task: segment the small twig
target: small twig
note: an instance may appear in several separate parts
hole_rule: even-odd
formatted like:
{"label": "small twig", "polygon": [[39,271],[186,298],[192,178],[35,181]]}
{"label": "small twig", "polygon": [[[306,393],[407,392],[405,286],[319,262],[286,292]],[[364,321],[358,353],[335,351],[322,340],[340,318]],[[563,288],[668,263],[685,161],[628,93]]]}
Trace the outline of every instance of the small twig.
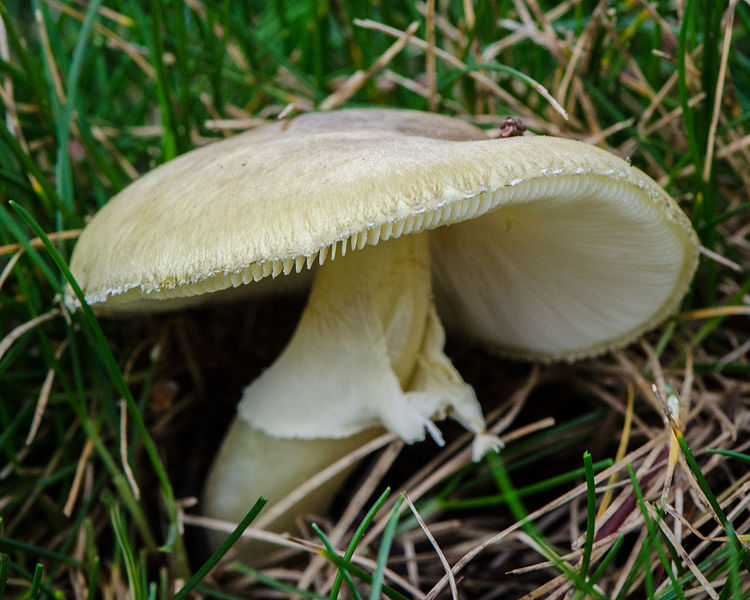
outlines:
{"label": "small twig", "polygon": [[397,438],[392,434],[383,434],[340,459],[335,462],[306,481],[292,491],[277,503],[270,507],[258,517],[254,523],[255,528],[262,529],[293,506],[312,491],[365,456],[390,443]]}
{"label": "small twig", "polygon": [[420,24],[415,20],[406,30],[401,37],[388,48],[382,55],[378,57],[366,71],[357,71],[351,76],[334,92],[322,101],[319,107],[322,110],[329,110],[338,107],[352,96],[368,81],[388,65],[393,58],[404,48],[418,28]]}
{"label": "small twig", "polygon": [[[50,241],[54,241],[68,239],[74,239],[80,236],[82,229],[74,229],[48,233],[47,236]],[[19,243],[13,243],[1,246],[0,247],[0,255],[8,254],[12,252],[16,252],[23,249],[23,246]],[[44,242],[40,238],[36,237],[29,240],[30,245],[35,248],[39,248],[44,246]]]}
{"label": "small twig", "polygon": [[567,64],[564,74],[556,92],[555,97],[561,104],[565,103],[566,95],[579,61],[588,47],[592,38],[596,33],[608,4],[607,0],[600,0],[593,12],[589,20],[587,25],[577,40]]}
{"label": "small twig", "polygon": [[285,119],[293,112],[299,109],[298,105],[293,101],[284,106],[284,107],[278,114],[276,119],[280,121]]}
{"label": "small twig", "polygon": [[122,400],[119,402],[120,410],[120,447],[121,461],[126,478],[132,490],[136,500],[140,500],[141,497],[140,490],[128,461],[127,436],[127,416],[128,412],[126,403]]}
{"label": "small twig", "polygon": [[[106,38],[111,46],[122,50],[143,72],[150,79],[155,79],[155,69],[144,57],[139,54],[138,48],[132,44],[127,42],[113,31],[99,23],[94,23],[94,30]],[[62,2],[55,0],[45,0],[46,4],[82,22],[85,20],[85,15]],[[133,20],[129,17],[122,15],[116,17],[117,13],[101,6],[99,12],[102,16],[106,16],[115,21],[120,25],[133,28]]]}
{"label": "small twig", "polygon": [[734,271],[739,273],[743,273],[744,269],[738,264],[707,248],[701,245],[700,249],[700,253],[710,259],[729,268]]}
{"label": "small twig", "polygon": [[636,118],[632,117],[622,121],[618,122],[606,128],[596,132],[594,135],[583,138],[583,141],[587,143],[596,145],[602,142],[607,138],[622,130],[629,128],[634,124]]}
{"label": "small twig", "polygon": [[66,502],[62,510],[63,514],[69,518],[72,514],[73,510],[79,491],[84,472],[85,467],[94,448],[93,441],[89,438],[86,441],[77,465],[76,470],[70,491]]}
{"label": "small twig", "polygon": [[640,558],[643,545],[649,534],[647,527],[641,527],[638,538],[635,542],[625,563],[619,570],[619,575],[613,588],[609,592],[610,597],[615,598],[619,597],[620,592],[627,582],[630,575],[634,570],[636,561]]}
{"label": "small twig", "polygon": [[[329,542],[333,545],[338,545],[359,514],[360,516],[364,506],[375,492],[377,487],[382,481],[384,476],[400,453],[404,445],[403,440],[397,439],[383,450],[363,483],[357,486],[356,492],[348,502],[345,510],[333,528],[327,535]],[[328,563],[328,559],[322,555],[314,558],[302,574],[297,583],[298,589],[307,589],[324,565]],[[325,589],[331,590],[338,571],[333,571],[330,576]]]}
{"label": "small twig", "polygon": [[[252,526],[245,529],[241,538],[268,542],[278,546],[289,548],[299,551],[318,554],[325,549],[322,544],[315,543],[285,534],[278,534]],[[184,524],[196,526],[215,531],[230,533],[237,527],[237,523],[203,516],[184,514],[181,519]],[[396,584],[402,587],[415,598],[422,600],[424,596],[421,591],[410,584],[410,582],[386,567],[384,572],[388,578]],[[375,568],[375,561],[366,557],[354,554],[351,562],[364,568],[371,569]],[[344,550],[333,548],[338,553],[343,556]]]}
{"label": "small twig", "polygon": [[[6,73],[1,86],[0,84],[0,96],[5,108],[5,118],[6,126],[11,135],[19,141],[24,151],[28,151],[27,145],[22,133],[22,129],[18,118],[14,93],[13,80],[10,73]],[[4,20],[0,18],[0,58],[10,65],[11,58],[6,29]]]}
{"label": "small twig", "polygon": [[[102,17],[110,20],[121,26],[134,29],[135,25],[133,18],[109,8],[102,6],[100,6],[97,11]],[[88,6],[88,0],[75,0],[77,4],[84,6]],[[49,4],[50,0],[44,0]]]}
{"label": "small twig", "polygon": [[646,503],[646,508],[649,513],[650,518],[658,525],[662,532],[672,545],[680,557],[702,586],[704,591],[714,600],[718,600],[719,596],[696,565],[680,542],[669,529],[664,519],[660,518],[651,504]]}
{"label": "small twig", "polygon": [[[40,391],[37,403],[30,428],[25,441],[25,446],[30,446],[35,438],[42,420],[48,401],[54,379],[55,372],[54,368],[50,368],[48,371]],[[58,361],[68,345],[68,341],[64,340],[55,353],[55,357]]]}
{"label": "small twig", "polygon": [[[464,568],[467,564],[488,547],[499,542],[521,527],[525,523],[531,520],[532,514],[525,519],[517,522],[502,531],[487,538],[461,557],[457,563],[455,563],[451,570],[451,577],[453,577]],[[446,574],[435,584],[425,597],[425,600],[434,600],[443,589],[449,580],[449,576]]]}
{"label": "small twig", "polygon": [[[439,48],[434,48],[435,55],[450,65],[464,72],[470,77],[508,104],[514,107],[517,112],[529,118],[536,118],[535,113],[521,103],[512,95],[506,91],[491,79],[479,71],[472,71],[464,62],[447,52]],[[355,19],[354,24],[361,27],[381,32],[395,37],[399,37],[404,33],[399,30],[375,21]],[[546,99],[567,120],[567,113],[542,85],[537,83],[531,86]],[[426,41],[416,37],[409,39],[409,44],[424,50],[429,47]]]}
{"label": "small twig", "polygon": [[[660,391],[660,387],[666,391],[666,388],[660,368],[658,370],[653,368],[653,365],[659,362],[654,351],[649,347],[647,349],[654,373],[659,385],[653,384],[652,389],[662,408],[664,421],[666,427],[675,426],[681,429],[683,428],[683,423],[681,405],[680,399],[673,392],[665,399]],[[661,497],[661,504],[666,506],[674,475],[675,470],[679,457],[679,446],[676,436],[670,436],[668,460],[663,480],[663,487]]]}
{"label": "small twig", "polygon": [[[427,99],[429,95],[429,90],[426,86],[414,79],[405,77],[386,68],[383,72],[382,78],[387,81],[403,87],[408,90]],[[449,109],[458,115],[465,114],[465,108],[459,103],[455,101],[437,94],[438,103],[444,107]]]}
{"label": "small twig", "polygon": [[[525,28],[514,28],[512,33],[485,47],[482,54],[482,62],[489,62],[495,59],[500,53],[527,38],[531,38],[530,31]],[[568,0],[564,2],[556,3],[550,11],[545,14],[545,18],[549,22],[555,21],[567,13],[572,7],[580,2],[580,0]]]}
{"label": "small twig", "polygon": [[[22,463],[31,450],[29,446],[24,446],[15,453],[13,462],[8,462],[0,471],[0,480],[3,480],[9,477],[15,471],[17,467],[16,465]],[[12,499],[6,496],[0,502],[0,511],[2,511]]]}
{"label": "small twig", "polygon": [[697,320],[721,316],[725,317],[728,316],[745,315],[750,316],[750,306],[744,305],[731,305],[727,306],[710,307],[682,312],[673,318],[679,322],[691,320]]}
{"label": "small twig", "polygon": [[663,104],[664,100],[678,82],[679,73],[676,70],[667,80],[665,83],[653,97],[648,105],[643,111],[638,121],[636,128],[640,136],[645,137],[646,133],[647,125],[655,111],[660,108],[663,110]]}
{"label": "small twig", "polygon": [[436,62],[435,55],[435,0],[427,0],[426,4],[425,21],[425,38],[427,46],[425,50],[425,69],[427,85],[429,91],[428,100],[429,111],[434,112],[437,110],[437,100],[436,96],[437,92]]}
{"label": "small twig", "polygon": [[[618,532],[605,538],[596,541],[592,548],[591,562],[595,562],[610,548],[621,532]],[[546,560],[530,565],[510,570],[507,574],[524,574],[542,570],[548,568],[555,567],[555,562],[551,560]],[[571,563],[580,559],[583,553],[583,544],[577,544],[579,547],[571,552],[558,556],[562,561]],[[535,549],[538,553],[543,555],[539,548],[527,534],[523,532],[518,532],[515,537],[520,541]],[[569,580],[567,575],[563,573],[562,576]]]}
{"label": "small twig", "polygon": [[[634,403],[635,393],[633,383],[627,382],[627,401],[625,415],[621,437],[615,457],[615,463],[619,463],[625,456],[630,439],[631,427],[634,410]],[[614,491],[614,487],[609,487],[605,492],[596,515],[597,520],[601,518],[610,504]],[[607,483],[608,486],[613,486],[617,481],[618,477],[618,473],[614,472],[610,477]]]}
{"label": "small twig", "polygon": [[[294,538],[288,534],[279,534],[275,533],[255,527],[247,527],[242,534],[241,538],[268,542],[276,545],[290,548],[302,551],[308,550],[316,546],[298,538]],[[238,523],[230,521],[199,515],[194,515],[180,512],[180,526],[190,525],[213,531],[225,533],[232,533],[236,528]]]}
{"label": "small twig", "polygon": [[[691,523],[682,513],[672,506],[668,505],[662,508],[692,534],[702,541],[703,545],[699,545],[690,552],[692,556],[698,556],[707,544],[724,543],[728,541],[727,535],[719,535],[720,532],[724,531],[720,525],[717,525],[710,533],[706,534],[702,533],[699,528],[704,525],[711,518],[709,513],[704,513],[702,517],[695,523]],[[745,509],[746,501],[738,506],[734,510],[728,517],[731,519],[737,516],[735,515]],[[747,490],[739,490],[743,497],[748,498]]]}
{"label": "small twig", "polygon": [[726,354],[719,358],[717,362],[721,365],[725,365],[736,361],[741,359],[747,355],[750,351],[750,339],[745,342]]}
{"label": "small twig", "polygon": [[[679,106],[668,112],[658,120],[647,127],[644,125],[642,135],[647,136],[652,134],[657,131],[674,122],[679,122],[683,115],[683,110],[682,106]],[[698,92],[688,100],[688,107],[693,108],[706,98],[706,93],[702,91]],[[680,172],[685,173],[688,166]],[[689,166],[694,169],[694,165]]]}
{"label": "small twig", "polygon": [[60,315],[62,311],[57,308],[32,319],[16,327],[5,336],[0,342],[0,360],[4,355],[20,337],[35,327]]}
{"label": "small twig", "polygon": [[[540,368],[538,364],[534,364],[531,368],[528,378],[511,396],[506,403],[510,408],[500,420],[501,410],[505,407],[501,407],[487,416],[487,420],[489,433],[497,435],[508,429],[525,405],[526,401],[539,382]],[[521,437],[530,433],[526,426],[508,435],[515,435]],[[509,440],[508,436],[505,436],[506,444]],[[554,419],[552,419],[552,425],[554,425]],[[541,425],[542,428],[547,425]]]}
{"label": "small twig", "polygon": [[406,493],[404,493],[404,498],[426,536],[435,550],[444,569],[448,578],[449,585],[453,600],[458,600],[458,592],[455,579],[452,572],[449,564],[445,556],[420,515]]}
{"label": "small twig", "polygon": [[714,103],[705,156],[703,170],[703,177],[705,182],[709,181],[714,160],[714,150],[719,119],[727,70],[728,58],[732,37],[732,33],[735,10],[738,0],[730,0],[730,1],[723,18],[724,22],[724,27],[722,47],[719,70],[714,96]]}
{"label": "small twig", "polygon": [[419,571],[416,559],[415,543],[409,539],[402,539],[401,543],[403,550],[407,576],[411,584],[418,588],[419,582]]}
{"label": "small twig", "polygon": [[203,122],[204,127],[210,130],[222,131],[227,130],[236,130],[241,131],[248,130],[270,122],[266,119],[261,119],[249,117],[242,117],[244,118],[230,119],[209,119]]}
{"label": "small twig", "polygon": [[96,139],[101,143],[112,158],[116,161],[131,180],[137,179],[140,175],[140,174],[132,164],[117,148],[110,140],[105,130],[98,127],[92,127],[91,131]]}
{"label": "small twig", "polygon": [[23,254],[23,250],[18,250],[14,255],[8,262],[0,275],[0,290],[9,276],[13,268],[17,262]]}
{"label": "small twig", "polygon": [[46,27],[44,23],[42,14],[40,10],[35,10],[34,15],[38,28],[39,37],[43,51],[46,57],[50,73],[55,91],[61,104],[64,104],[66,100],[64,88],[62,81],[51,47]]}

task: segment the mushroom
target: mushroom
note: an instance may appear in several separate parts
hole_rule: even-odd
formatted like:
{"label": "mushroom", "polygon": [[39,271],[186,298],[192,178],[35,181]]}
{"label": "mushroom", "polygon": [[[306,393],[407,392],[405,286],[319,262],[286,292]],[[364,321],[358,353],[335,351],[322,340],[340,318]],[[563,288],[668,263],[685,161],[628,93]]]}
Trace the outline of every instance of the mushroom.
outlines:
{"label": "mushroom", "polygon": [[[429,436],[443,443],[434,421],[450,416],[475,433],[474,458],[499,444],[487,433],[478,400],[443,351],[445,335],[435,303],[449,326],[504,354],[535,360],[569,360],[595,355],[628,343],[673,313],[688,286],[697,262],[698,242],[686,216],[654,181],[609,152],[577,141],[536,135],[489,139],[483,131],[455,118],[404,110],[364,109],[308,114],[255,129],[183,155],[155,169],[123,190],[92,219],[78,241],[70,266],[90,305],[108,313],[174,308],[225,294],[230,288],[274,288],[281,280],[304,286],[300,273],[316,270],[309,300],[291,340],[276,361],[244,390],[236,418],[209,475],[203,509],[212,516],[238,521],[261,493],[276,501],[310,475],[383,427],[411,443]],[[306,507],[322,508],[332,485]]]}

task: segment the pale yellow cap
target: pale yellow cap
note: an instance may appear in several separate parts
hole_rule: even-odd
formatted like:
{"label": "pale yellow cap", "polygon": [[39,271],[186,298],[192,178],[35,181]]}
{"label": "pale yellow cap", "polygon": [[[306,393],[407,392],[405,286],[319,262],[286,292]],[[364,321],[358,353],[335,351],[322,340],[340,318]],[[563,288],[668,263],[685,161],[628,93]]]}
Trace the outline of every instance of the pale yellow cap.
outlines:
{"label": "pale yellow cap", "polygon": [[305,271],[336,256],[405,235],[430,230],[436,293],[446,321],[509,353],[536,358],[571,358],[600,352],[629,341],[673,312],[688,286],[697,262],[698,242],[687,218],[668,195],[645,174],[604,150],[572,140],[530,136],[488,140],[482,131],[457,119],[413,111],[364,109],[304,115],[244,133],[183,155],[145,175],[118,194],[89,223],[77,244],[70,266],[90,304],[112,312],[174,306],[178,299],[250,284],[282,274]]}

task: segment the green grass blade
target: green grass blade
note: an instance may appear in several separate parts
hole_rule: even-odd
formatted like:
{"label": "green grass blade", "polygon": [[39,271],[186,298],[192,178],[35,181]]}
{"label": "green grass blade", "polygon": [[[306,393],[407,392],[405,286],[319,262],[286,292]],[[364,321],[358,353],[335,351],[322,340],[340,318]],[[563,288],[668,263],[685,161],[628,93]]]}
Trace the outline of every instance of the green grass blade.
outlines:
{"label": "green grass blade", "polygon": [[73,221],[77,220],[65,205],[52,187],[47,177],[34,160],[28,156],[19,143],[7,128],[4,120],[0,119],[0,139],[11,151],[27,174],[31,176],[39,185],[41,189],[38,195],[46,212],[51,215],[55,208],[64,210],[67,217]]}
{"label": "green grass blade", "polygon": [[608,566],[616,557],[625,540],[625,535],[621,534],[603,559],[590,578],[591,583],[594,584],[603,576]]}
{"label": "green grass blade", "polygon": [[695,178],[701,182],[703,168],[702,151],[697,138],[692,108],[689,105],[690,96],[687,85],[688,79],[686,64],[686,58],[689,54],[688,43],[688,34],[693,26],[694,18],[696,11],[696,0],[686,0],[684,18],[680,26],[679,37],[678,62],[678,83],[680,103],[682,108],[683,121],[686,131],[693,163],[696,170]]}
{"label": "green grass blade", "polygon": [[[706,322],[698,331],[695,335],[692,336],[688,343],[690,348],[698,347],[703,341],[707,337],[718,328],[720,324],[728,318],[727,315],[719,315],[709,318]],[[741,305],[744,301],[744,297],[750,290],[750,278],[747,278],[742,284],[737,292],[732,295],[730,300],[726,305]]]}
{"label": "green grass blade", "polygon": [[180,152],[178,128],[173,108],[173,100],[166,66],[164,62],[164,50],[162,32],[163,15],[162,14],[163,8],[161,0],[151,0],[149,16],[142,15],[142,21],[150,20],[150,37],[148,41],[152,62],[156,69],[157,81],[157,93],[162,120],[163,129],[162,148],[163,154],[162,159],[165,163],[175,157]]}
{"label": "green grass blade", "polygon": [[246,598],[242,598],[231,594],[202,585],[200,585],[196,588],[196,592],[200,593],[207,597],[214,598],[221,600],[246,600]]}
{"label": "green grass blade", "polygon": [[67,555],[36,545],[28,543],[23,541],[0,536],[0,549],[5,550],[18,550],[32,556],[40,558],[46,558],[64,563],[67,567],[82,568],[82,563],[71,556]]}
{"label": "green grass blade", "polygon": [[707,449],[706,452],[713,454],[718,454],[738,459],[748,463],[750,463],[750,455],[734,451],[723,449]]}
{"label": "green grass blade", "polygon": [[193,576],[188,579],[184,585],[172,598],[172,600],[180,600],[186,597],[202,580],[205,576],[218,562],[224,555],[237,541],[245,530],[257,516],[267,502],[266,498],[261,496],[250,510],[239,523],[235,529],[231,532],[220,546],[198,570]]}
{"label": "green grass blade", "polygon": [[18,204],[11,202],[12,206],[35,232],[42,241],[47,251],[63,275],[81,304],[81,310],[84,316],[84,321],[93,335],[97,349],[97,354],[101,359],[114,385],[125,401],[129,412],[159,481],[170,523],[170,530],[165,548],[169,550],[174,543],[178,543],[177,556],[182,565],[182,569],[187,573],[187,560],[178,531],[178,518],[174,494],[165,469],[159,456],[157,448],[146,427],[140,412],[107,343],[103,332],[93,312],[86,302],[84,294],[73,276],[64,260],[40,226],[26,210]]}
{"label": "green grass blade", "polygon": [[8,230],[22,247],[30,259],[43,275],[52,287],[55,292],[59,292],[61,288],[59,279],[39,253],[31,244],[30,240],[21,227],[18,226],[4,206],[0,205],[0,224]]}
{"label": "green grass blade", "polygon": [[[656,551],[660,561],[672,584],[672,589],[678,598],[685,600],[684,594],[678,581],[672,570],[672,567],[665,553],[661,543],[660,532],[658,526],[651,518],[649,513],[641,490],[634,472],[631,465],[629,463],[627,467],[637,502],[642,514],[649,532],[649,541]],[[647,583],[651,574],[651,568],[646,568]],[[653,588],[650,595],[653,596]]]}
{"label": "green grass blade", "polygon": [[[37,57],[29,51],[26,44],[21,40],[16,30],[15,24],[11,19],[4,2],[0,2],[0,17],[4,22],[9,44],[13,52],[13,56],[17,57],[21,65],[21,79],[27,83],[39,100],[44,100],[46,97],[46,86],[38,67]],[[39,102],[44,123],[51,123],[51,118],[49,114],[49,108],[45,102]]]}
{"label": "green grass blade", "polygon": [[135,551],[134,544],[129,535],[119,507],[114,501],[110,508],[110,521],[119,547],[125,563],[125,567],[129,584],[129,590],[132,595],[132,600],[146,600],[145,591],[142,586],[138,565],[135,556]]}
{"label": "green grass blade", "polygon": [[28,594],[28,600],[36,600],[39,594],[40,588],[41,587],[44,569],[43,565],[41,563],[37,563],[35,569],[33,579],[32,577],[31,587]]}
{"label": "green grass blade", "polygon": [[327,600],[326,596],[308,590],[304,590],[282,582],[261,572],[236,562],[233,566],[233,569],[260,582],[274,589],[284,593],[286,597],[290,597],[299,596],[305,598],[309,598],[313,600]]}
{"label": "green grass blade", "polygon": [[10,557],[4,553],[0,553],[0,595],[3,592],[7,583],[10,571],[11,564]]}
{"label": "green grass blade", "polygon": [[[586,474],[586,468],[582,467],[523,487],[515,488],[518,499],[538,493],[546,491],[577,479]],[[440,500],[440,508],[444,510],[448,509],[461,510],[486,506],[494,506],[506,503],[506,498],[504,494],[489,495],[452,501],[448,500]],[[615,463],[612,459],[604,459],[593,464],[593,471],[597,472],[610,467]]]}
{"label": "green grass blade", "polygon": [[399,517],[399,511],[405,497],[401,494],[395,503],[390,516],[383,533],[377,557],[375,570],[373,574],[370,600],[378,600],[383,586],[384,573],[386,565]]}
{"label": "green grass blade", "polygon": [[655,586],[653,576],[652,566],[649,560],[650,548],[653,544],[651,538],[647,538],[644,542],[644,551],[641,557],[640,568],[640,572],[644,573],[644,577],[647,600],[655,600]]}
{"label": "green grass blade", "polygon": [[742,563],[746,571],[750,574],[750,553],[746,547],[740,543],[724,512],[718,502],[703,474],[682,433],[674,427],[673,432],[689,467],[695,478],[705,497],[710,504],[714,512],[717,516],[729,539],[731,544],[736,544],[741,550],[739,556]]}
{"label": "green grass blade", "polygon": [[97,584],[101,562],[99,557],[95,556],[92,561],[91,568],[88,575],[89,588],[86,600],[94,600],[96,596],[96,592],[98,587]]}
{"label": "green grass blade", "polygon": [[727,523],[727,532],[730,537],[729,568],[728,579],[726,587],[731,595],[732,600],[743,600],[742,587],[742,580],[740,570],[741,559],[743,552],[743,547],[740,543],[736,535],[734,528],[731,523]]}
{"label": "green grass blade", "polygon": [[716,216],[711,220],[701,226],[698,231],[699,235],[701,235],[709,229],[715,228],[716,226],[729,219],[739,214],[747,212],[750,208],[750,202],[744,202]]}
{"label": "green grass blade", "polygon": [[[352,595],[355,600],[362,600],[360,595],[348,571],[339,568],[337,576],[342,575],[346,582]],[[313,523],[312,527],[316,534],[320,537],[328,552],[332,554],[338,555],[327,537],[317,524]],[[340,584],[339,588],[335,590],[335,595],[333,590],[329,596],[331,600],[336,600],[338,597],[338,593],[340,589]]]}
{"label": "green grass blade", "polygon": [[576,585],[577,589],[582,590],[591,596],[600,600],[607,600],[605,596],[597,590],[577,571],[561,558],[559,554],[544,538],[534,525],[528,521],[528,513],[520,500],[516,491],[498,454],[490,452],[485,457],[500,490],[505,495],[507,504],[516,520],[522,523],[521,527],[537,544],[542,555],[549,560]]}
{"label": "green grass blade", "polygon": [[[391,489],[389,486],[381,495],[369,510],[357,528],[353,537],[348,546],[344,556],[344,561],[350,561],[367,528],[388,497]],[[330,600],[334,600],[338,597],[338,593],[344,576],[344,571],[340,569],[334,581],[330,596]]]}
{"label": "green grass blade", "polygon": [[627,597],[634,582],[646,569],[650,570],[651,566],[649,562],[649,549],[648,538],[646,538],[640,550],[634,566],[627,575],[624,583],[620,591],[615,600],[622,600]]}
{"label": "green grass blade", "polygon": [[590,452],[585,452],[583,457],[586,475],[587,491],[587,526],[583,552],[582,554],[580,572],[582,577],[586,578],[589,569],[593,547],[595,530],[596,504],[594,474],[591,456]]}
{"label": "green grass blade", "polygon": [[[13,435],[25,419],[26,419],[32,408],[32,403],[27,403],[0,432],[0,449],[4,449],[8,441],[13,439]],[[7,456],[9,461],[11,461],[15,458],[9,444],[7,451]],[[0,543],[4,539],[0,536]]]}
{"label": "green grass blade", "polygon": [[89,35],[99,15],[99,8],[104,0],[92,0],[87,8],[86,16],[78,35],[72,58],[66,79],[66,99],[64,108],[57,120],[58,148],[55,172],[57,192],[68,209],[74,210],[74,198],[70,156],[68,146],[74,109],[76,105],[79,78],[82,70],[87,47],[90,42]]}
{"label": "green grass blade", "polygon": [[[321,553],[324,556],[336,566],[345,569],[360,580],[372,586],[374,577],[363,569],[352,563],[348,563],[341,557],[334,553],[333,554],[326,550],[322,550]],[[408,598],[396,590],[384,584],[382,586],[382,593],[392,600],[408,600]]]}
{"label": "green grass blade", "polygon": [[567,119],[568,117],[567,112],[549,92],[546,88],[533,78],[527,74],[523,72],[503,64],[490,64],[483,63],[479,64],[471,64],[465,72],[469,72],[481,70],[487,70],[503,72],[507,73],[514,77],[524,82],[539,94],[562,116]]}

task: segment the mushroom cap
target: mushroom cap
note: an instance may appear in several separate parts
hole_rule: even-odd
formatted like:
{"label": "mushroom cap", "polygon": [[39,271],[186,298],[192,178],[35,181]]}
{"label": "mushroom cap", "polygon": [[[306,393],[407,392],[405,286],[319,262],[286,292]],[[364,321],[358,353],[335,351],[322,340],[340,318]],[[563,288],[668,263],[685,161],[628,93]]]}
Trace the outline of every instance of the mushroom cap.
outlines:
{"label": "mushroom cap", "polygon": [[448,322],[509,354],[542,359],[573,358],[594,354],[627,343],[668,316],[685,293],[697,263],[698,242],[686,216],[653,180],[612,153],[574,140],[539,136],[488,139],[482,131],[457,119],[422,112],[381,109],[363,109],[305,115],[261,127],[182,155],[133,182],[96,214],[80,237],[70,265],[90,305],[111,312],[172,308],[200,295],[236,287],[308,269],[341,255],[400,236],[430,231],[436,294]]}

